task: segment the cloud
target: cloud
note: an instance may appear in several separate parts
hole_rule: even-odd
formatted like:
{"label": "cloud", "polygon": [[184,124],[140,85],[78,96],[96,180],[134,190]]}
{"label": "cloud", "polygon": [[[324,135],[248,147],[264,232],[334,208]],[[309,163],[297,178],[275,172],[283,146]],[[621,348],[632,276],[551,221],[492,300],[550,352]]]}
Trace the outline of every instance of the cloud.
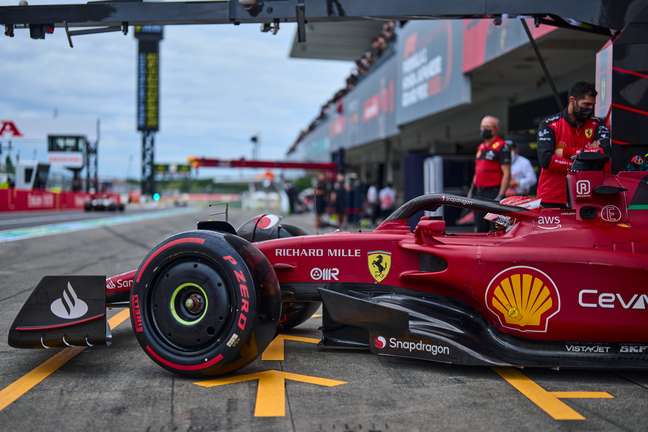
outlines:
{"label": "cloud", "polygon": [[[161,44],[161,83],[160,130],[156,138],[156,160],[160,162],[182,162],[190,155],[202,155],[220,158],[237,158],[251,153],[249,137],[256,133],[261,133],[260,158],[281,159],[298,133],[317,113],[321,104],[340,88],[351,67],[350,63],[289,59],[288,54],[294,31],[294,25],[284,25],[278,35],[261,34],[257,25],[236,26],[168,26]],[[136,42],[130,34],[125,37],[118,33],[76,37],[74,50],[68,47],[64,31],[58,27],[46,40],[30,40],[26,31],[17,30],[15,39],[4,39],[0,45],[0,82],[5,83],[0,101],[0,117],[51,116],[55,109],[60,115],[100,117],[102,126],[99,166],[100,176],[121,177],[138,174],[140,170],[140,138],[135,126]]]}

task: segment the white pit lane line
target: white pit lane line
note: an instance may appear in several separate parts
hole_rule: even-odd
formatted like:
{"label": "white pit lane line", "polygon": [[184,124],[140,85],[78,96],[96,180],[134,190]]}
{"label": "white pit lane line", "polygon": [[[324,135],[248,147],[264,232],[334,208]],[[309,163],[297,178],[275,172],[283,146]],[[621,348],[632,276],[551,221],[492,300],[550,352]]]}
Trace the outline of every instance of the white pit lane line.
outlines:
{"label": "white pit lane line", "polygon": [[0,228],[9,227],[17,225],[22,225],[30,223],[53,223],[59,221],[64,221],[71,222],[80,219],[91,219],[94,217],[99,218],[100,216],[96,215],[89,215],[86,213],[79,213],[73,212],[67,214],[64,212],[60,214],[53,214],[34,216],[25,216],[24,214],[20,217],[9,219],[0,220]]}
{"label": "white pit lane line", "polygon": [[178,208],[147,213],[140,213],[132,215],[126,215],[83,220],[24,228],[0,231],[0,243],[22,240],[59,234],[94,229],[106,226],[111,226],[174,216],[193,213],[199,210],[190,207],[188,208]]}

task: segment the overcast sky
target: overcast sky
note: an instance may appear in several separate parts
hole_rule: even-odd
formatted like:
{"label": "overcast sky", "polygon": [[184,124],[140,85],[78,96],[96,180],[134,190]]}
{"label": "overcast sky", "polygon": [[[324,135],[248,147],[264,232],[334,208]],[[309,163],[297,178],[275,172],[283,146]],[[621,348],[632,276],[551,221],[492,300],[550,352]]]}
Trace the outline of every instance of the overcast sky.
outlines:
{"label": "overcast sky", "polygon": [[[281,159],[300,130],[318,113],[320,105],[341,87],[351,67],[351,63],[289,59],[288,54],[294,33],[294,25],[283,25],[279,35],[261,34],[257,25],[239,26],[168,26],[161,47],[161,129],[156,138],[156,162],[183,162],[189,154],[226,158],[251,157],[249,138],[256,132],[261,132],[260,158]],[[74,38],[75,48],[69,49],[63,30],[58,28],[45,40],[30,40],[26,31],[17,29],[15,38],[0,37],[0,81],[3,85],[0,100],[0,118],[52,116],[56,109],[60,115],[100,116],[102,127],[99,164],[100,175],[106,177],[140,176],[140,137],[136,130],[135,103],[136,42],[131,34],[124,36],[119,33],[85,36]]]}

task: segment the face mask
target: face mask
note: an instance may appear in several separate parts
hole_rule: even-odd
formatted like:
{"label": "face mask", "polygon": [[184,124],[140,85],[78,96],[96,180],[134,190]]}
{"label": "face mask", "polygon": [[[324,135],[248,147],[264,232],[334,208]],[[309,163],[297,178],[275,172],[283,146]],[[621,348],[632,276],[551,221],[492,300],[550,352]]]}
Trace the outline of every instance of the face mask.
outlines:
{"label": "face mask", "polygon": [[488,140],[493,138],[493,131],[489,129],[481,129],[480,132],[480,137],[484,140]]}
{"label": "face mask", "polygon": [[578,105],[577,108],[579,110],[574,110],[574,117],[579,121],[584,121],[592,117],[594,110],[590,108],[578,108]]}

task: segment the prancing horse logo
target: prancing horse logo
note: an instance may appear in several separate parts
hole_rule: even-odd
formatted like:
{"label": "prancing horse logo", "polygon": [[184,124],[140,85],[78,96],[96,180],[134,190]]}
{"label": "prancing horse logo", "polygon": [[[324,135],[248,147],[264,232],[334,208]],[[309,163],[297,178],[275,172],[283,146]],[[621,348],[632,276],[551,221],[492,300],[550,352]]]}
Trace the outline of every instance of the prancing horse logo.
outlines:
{"label": "prancing horse logo", "polygon": [[378,250],[379,251],[368,251],[368,265],[369,271],[372,276],[376,282],[380,283],[388,276],[391,266],[391,252],[382,251]]}

